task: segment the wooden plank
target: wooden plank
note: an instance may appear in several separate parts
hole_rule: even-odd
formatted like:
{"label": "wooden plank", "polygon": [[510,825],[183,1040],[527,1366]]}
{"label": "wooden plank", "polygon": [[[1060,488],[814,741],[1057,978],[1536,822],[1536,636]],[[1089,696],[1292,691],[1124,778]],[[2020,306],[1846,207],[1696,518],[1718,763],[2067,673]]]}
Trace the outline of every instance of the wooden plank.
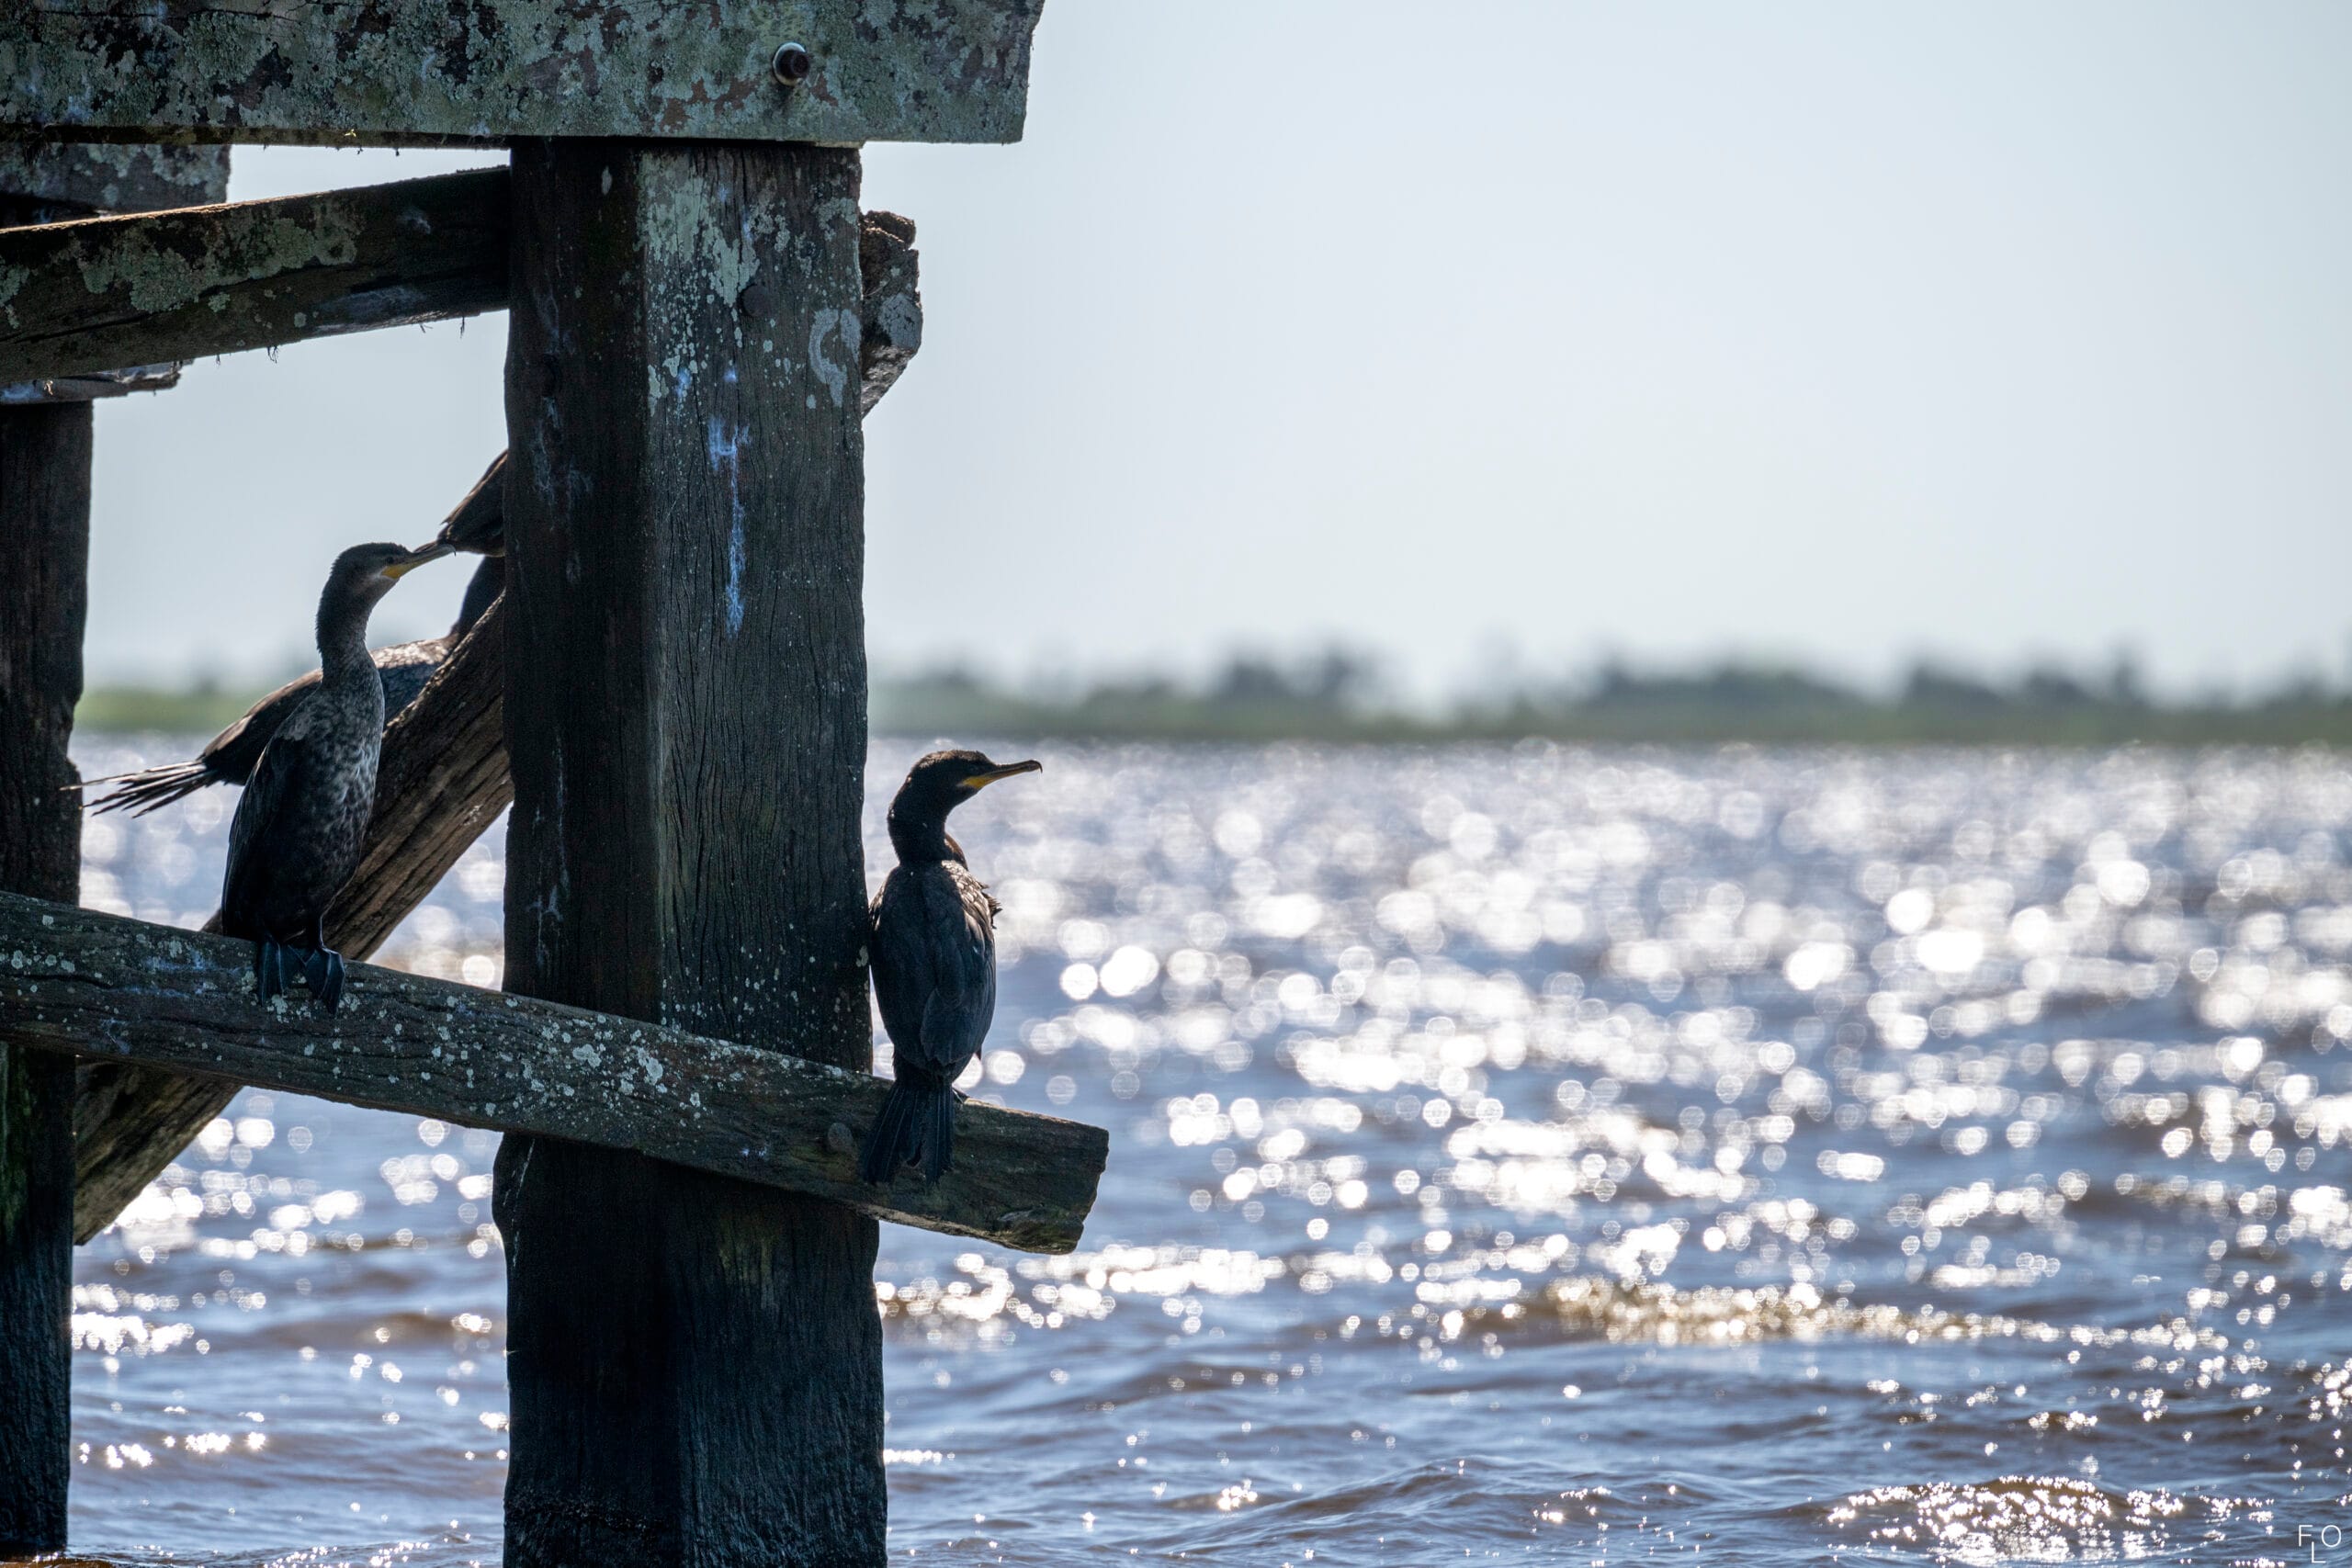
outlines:
{"label": "wooden plank", "polygon": [[213,355],[351,332],[469,315],[504,306],[508,203],[505,170],[483,170],[272,200],[182,209],[161,214],[83,220],[0,231],[0,384]]}
{"label": "wooden plank", "polygon": [[[85,405],[0,410],[0,888],[69,902],[79,897],[79,806],[68,790],[78,779],[68,755],[74,708],[81,691],[92,447],[91,410]],[[0,1045],[0,1556],[63,1547],[70,1464],[69,1389],[72,1181],[70,1066]]]}
{"label": "wooden plank", "polygon": [[[333,144],[498,143],[536,137],[694,138],[856,144],[869,140],[997,143],[1020,138],[1032,40],[1042,0],[770,0],[714,6],[707,0],[473,0],[430,6],[405,0],[177,0],[168,5],[92,5],[89,0],[12,0],[0,16],[0,123],[59,139]],[[780,45],[804,46],[808,75],[788,85],[775,70]]]}
{"label": "wooden plank", "polygon": [[[330,940],[349,957],[371,955],[511,798],[503,723],[504,624],[503,600],[453,654],[441,675],[387,732],[368,849],[328,919]],[[75,1240],[85,1242],[107,1225],[233,1099],[236,1085],[121,1064],[84,1064],[75,1101]],[[866,322],[860,338],[864,412],[870,412],[920,345],[922,323],[913,224],[890,213],[864,216],[859,250]],[[483,549],[503,538],[503,455],[454,511],[442,530]]]}
{"label": "wooden plank", "polygon": [[[466,316],[507,308],[508,171],[497,168],[355,189],[141,216],[0,230],[0,402],[13,401],[10,386],[52,389],[62,398],[108,395],[108,388],[71,383],[137,361],[170,375],[169,364],[368,329]],[[921,345],[922,319],[911,221],[877,211],[863,215],[860,260],[865,282],[860,350],[865,408],[879,400]]]}
{"label": "wooden plank", "polygon": [[[301,999],[254,1000],[249,942],[0,893],[0,1041],[13,1047],[112,1058],[458,1122],[640,1152],[680,1166],[852,1205],[872,1215],[1035,1251],[1067,1251],[1076,1244],[1107,1151],[1107,1134],[1079,1123],[967,1100],[958,1111],[956,1169],[933,1189],[909,1179],[886,1191],[858,1182],[851,1134],[877,1113],[888,1085],[861,1072],[653,1024],[366,965],[355,965],[341,1010],[330,1018]],[[833,1050],[827,1020],[776,1043]]]}
{"label": "wooden plank", "polygon": [[[552,142],[517,149],[509,417],[507,723],[516,798],[508,827],[506,983],[510,989],[785,1049],[863,1076],[870,1062],[861,819],[865,751],[856,154],[827,150]],[[871,1294],[877,1229],[862,1213],[548,1139],[509,1137],[495,1165],[493,1211],[507,1242],[511,1433],[505,1542],[509,1568],[611,1562],[879,1563],[887,1543],[880,1337]]]}

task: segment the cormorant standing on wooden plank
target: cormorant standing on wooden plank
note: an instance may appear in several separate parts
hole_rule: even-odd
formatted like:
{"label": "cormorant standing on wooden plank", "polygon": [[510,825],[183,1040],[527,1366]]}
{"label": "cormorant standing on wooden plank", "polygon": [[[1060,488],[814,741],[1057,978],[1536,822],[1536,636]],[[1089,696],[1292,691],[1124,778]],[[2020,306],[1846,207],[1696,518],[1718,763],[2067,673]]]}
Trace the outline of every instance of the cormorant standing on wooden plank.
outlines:
{"label": "cormorant standing on wooden plank", "polygon": [[904,1164],[920,1164],[926,1181],[934,1181],[950,1167],[956,1080],[980,1049],[992,1019],[996,989],[993,919],[1000,906],[969,870],[962,849],[945,829],[947,814],[990,782],[1042,769],[1035,760],[1000,765],[975,750],[947,750],[926,755],[914,765],[893,800],[887,823],[898,861],[870,908],[870,965],[883,1022],[894,1050],[896,1081],[861,1154],[860,1173],[865,1181],[887,1185]]}
{"label": "cormorant standing on wooden plank", "polygon": [[365,641],[368,614],[401,575],[449,551],[438,541],[417,550],[384,543],[356,546],[338,555],[322,594],[315,624],[322,672],[314,689],[296,704],[260,752],[233,819],[221,906],[222,931],[255,942],[256,994],[265,1000],[287,988],[296,952],[306,953],[301,973],[316,998],[334,1012],[343,986],[343,961],[323,942],[322,915],[356,864],[372,808],[385,714],[385,687]]}
{"label": "cormorant standing on wooden plank", "polygon": [[[141,816],[216,784],[246,784],[260,755],[285,720],[321,684],[321,671],[315,670],[269,693],[206,744],[196,759],[85,782],[84,788],[110,784],[118,786],[90,804],[99,813],[126,810]],[[382,682],[387,723],[413,702],[461,637],[497,598],[504,583],[503,558],[492,554],[482,560],[468,587],[458,618],[446,636],[374,649],[371,656]]]}

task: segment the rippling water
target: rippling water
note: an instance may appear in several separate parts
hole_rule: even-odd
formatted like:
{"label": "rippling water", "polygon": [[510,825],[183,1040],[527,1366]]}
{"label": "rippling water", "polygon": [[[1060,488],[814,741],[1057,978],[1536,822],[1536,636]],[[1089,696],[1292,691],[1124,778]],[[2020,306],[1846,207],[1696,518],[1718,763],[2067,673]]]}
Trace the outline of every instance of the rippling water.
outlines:
{"label": "rippling water", "polygon": [[[1046,774],[989,792],[957,825],[1004,903],[1001,1013],[976,1091],[1111,1127],[1112,1163],[1080,1254],[1040,1259],[885,1226],[876,1296],[886,1323],[893,1552],[950,1563],[1191,1554],[1230,1562],[1701,1560],[2352,1562],[2352,773],[2341,756],[1587,750],[1532,745],[1447,750],[1051,749]],[[505,1435],[501,1267],[487,1200],[492,1134],[250,1091],[77,1263],[75,1544],[122,1556],[448,1564],[496,1560]],[[94,818],[85,840],[89,902],[191,925],[212,908],[232,798],[222,792],[146,819]],[[387,962],[488,986],[499,980],[503,833],[492,833],[387,949]],[[83,746],[86,773],[187,752],[162,740]],[[888,746],[871,774],[887,790],[910,749]]]}

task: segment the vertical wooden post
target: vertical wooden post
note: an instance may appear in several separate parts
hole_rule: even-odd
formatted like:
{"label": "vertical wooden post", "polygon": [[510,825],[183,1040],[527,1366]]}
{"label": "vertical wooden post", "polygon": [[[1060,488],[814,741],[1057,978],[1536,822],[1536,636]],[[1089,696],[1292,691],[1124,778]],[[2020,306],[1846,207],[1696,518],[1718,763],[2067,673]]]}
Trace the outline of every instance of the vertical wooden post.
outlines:
{"label": "vertical wooden post", "polygon": [[[506,718],[515,802],[508,836],[507,986],[513,990],[758,1043],[792,1026],[805,1054],[868,1067],[860,827],[865,752],[858,155],[852,151],[749,144],[551,141],[516,149],[510,338]],[[885,1552],[880,1337],[871,1284],[876,1226],[850,1211],[555,1139],[509,1137],[499,1156],[495,1203],[507,1253],[511,1409],[506,1562],[514,1567],[635,1561],[705,1565],[880,1562]]]}
{"label": "vertical wooden post", "polygon": [[[74,712],[82,692],[93,430],[90,402],[34,401],[0,408],[0,888],[70,904],[78,902],[81,815],[69,749]],[[0,1554],[62,1548],[66,1540],[70,1440],[70,1319],[74,1168],[72,1133],[74,1074],[72,1061],[0,1048]],[[227,148],[95,147],[17,141],[0,144],[0,226],[223,199],[228,172]],[[10,397],[42,398],[41,388],[17,388]]]}
{"label": "vertical wooden post", "polygon": [[[0,888],[72,904],[79,900],[80,816],[68,750],[74,710],[81,694],[93,423],[89,403],[0,409]],[[0,1047],[0,1556],[64,1546],[70,1457],[69,1335],[74,1168],[71,1132],[72,1060]]]}

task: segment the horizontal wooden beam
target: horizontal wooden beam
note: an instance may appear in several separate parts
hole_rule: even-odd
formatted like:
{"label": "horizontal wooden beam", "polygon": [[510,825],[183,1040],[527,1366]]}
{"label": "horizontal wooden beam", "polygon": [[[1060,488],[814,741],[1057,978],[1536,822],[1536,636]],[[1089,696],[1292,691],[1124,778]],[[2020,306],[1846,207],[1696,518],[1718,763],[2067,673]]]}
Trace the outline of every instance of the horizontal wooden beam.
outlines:
{"label": "horizontal wooden beam", "polygon": [[878,1115],[888,1085],[870,1076],[646,1023],[375,967],[354,965],[340,1010],[329,1018],[299,995],[265,1006],[253,998],[251,943],[0,894],[0,1043],[119,1060],[477,1126],[635,1150],[672,1162],[846,1203],[884,1219],[1043,1253],[1074,1248],[1107,1157],[1108,1134],[1091,1126],[968,1100],[956,1108],[956,1168],[933,1187],[910,1175],[884,1190],[857,1179],[855,1141]]}
{"label": "horizontal wooden beam", "polygon": [[[298,197],[0,230],[0,384],[51,385],[140,364],[169,375],[170,364],[352,332],[461,317],[507,308],[508,170],[497,168]],[[865,291],[860,352],[866,410],[888,389],[920,346],[922,321],[913,223],[888,211],[864,214],[860,252]]]}
{"label": "horizontal wooden beam", "polygon": [[504,307],[508,223],[506,171],[492,169],[276,199],[0,230],[0,384],[87,374],[125,366],[187,360],[344,333],[465,316]]}
{"label": "horizontal wooden beam", "polygon": [[[997,143],[1020,138],[1032,39],[1043,0],[777,0],[720,5],[706,0],[469,0],[464,5],[394,0],[189,0],[138,5],[73,0],[12,0],[0,9],[0,127],[59,140],[333,144],[503,143],[540,137],[692,138],[856,144],[869,140]],[[802,53],[778,61],[787,43]]]}

